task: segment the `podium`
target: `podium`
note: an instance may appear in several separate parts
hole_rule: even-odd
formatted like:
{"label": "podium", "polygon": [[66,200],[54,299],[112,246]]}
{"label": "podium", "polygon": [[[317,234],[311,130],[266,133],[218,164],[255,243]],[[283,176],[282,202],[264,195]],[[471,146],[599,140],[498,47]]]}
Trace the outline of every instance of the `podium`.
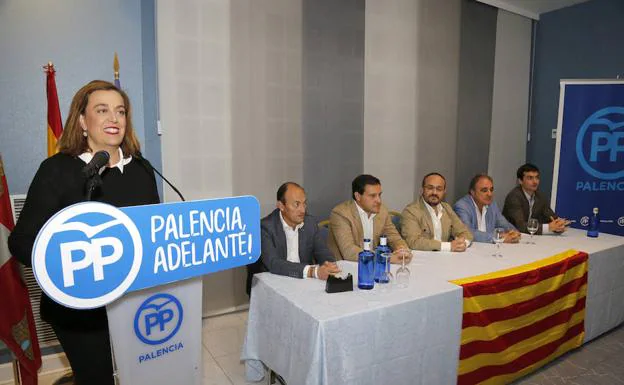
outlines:
{"label": "podium", "polygon": [[171,383],[195,385],[202,384],[202,284],[201,277],[187,280],[131,293],[107,306],[110,333],[117,378],[121,384],[160,384]]}
{"label": "podium", "polygon": [[119,208],[99,202],[83,202],[68,207],[55,214],[42,228],[34,244],[32,258],[33,273],[43,291],[52,299],[65,306],[78,309],[88,309],[106,306],[117,382],[122,385],[161,384],[200,384],[202,379],[202,275],[255,263],[260,255],[260,206],[255,196],[238,197]]}

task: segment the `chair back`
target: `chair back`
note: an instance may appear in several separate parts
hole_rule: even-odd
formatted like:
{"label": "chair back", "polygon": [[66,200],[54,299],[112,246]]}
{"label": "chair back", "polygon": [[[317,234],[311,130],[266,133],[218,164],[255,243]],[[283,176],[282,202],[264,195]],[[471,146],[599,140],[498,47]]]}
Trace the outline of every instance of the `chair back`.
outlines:
{"label": "chair back", "polygon": [[401,220],[401,213],[400,213],[396,211],[389,211],[389,215],[391,216],[391,220],[397,229],[398,232],[401,233],[401,224],[400,226]]}
{"label": "chair back", "polygon": [[324,243],[327,244],[328,239],[329,235],[329,220],[323,220],[318,223],[318,225],[319,231]]}

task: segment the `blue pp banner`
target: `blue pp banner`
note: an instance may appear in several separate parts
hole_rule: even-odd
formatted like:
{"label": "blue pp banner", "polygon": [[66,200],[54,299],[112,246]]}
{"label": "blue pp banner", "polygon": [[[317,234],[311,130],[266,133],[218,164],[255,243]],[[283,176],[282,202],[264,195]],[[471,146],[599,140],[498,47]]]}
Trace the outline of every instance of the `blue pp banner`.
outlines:
{"label": "blue pp banner", "polygon": [[573,221],[572,227],[587,228],[593,207],[598,207],[600,214],[600,231],[624,236],[624,82],[606,82],[602,81],[572,82],[561,81],[561,88],[560,112],[553,183],[553,195],[557,214]]}
{"label": "blue pp banner", "polygon": [[250,196],[120,208],[97,202],[78,203],[62,210],[49,219],[40,231],[34,244],[32,258],[33,273],[43,291],[51,298],[65,306],[81,309],[95,308],[108,304],[127,292],[139,290],[246,265],[255,262],[260,255],[260,210],[257,198]]}

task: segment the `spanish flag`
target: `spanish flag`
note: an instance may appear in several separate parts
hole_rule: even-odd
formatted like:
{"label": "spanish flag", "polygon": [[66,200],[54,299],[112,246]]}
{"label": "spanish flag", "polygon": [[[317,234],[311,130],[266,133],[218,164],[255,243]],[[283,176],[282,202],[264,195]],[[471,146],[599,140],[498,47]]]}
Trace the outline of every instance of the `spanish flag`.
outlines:
{"label": "spanish flag", "polygon": [[583,344],[585,305],[587,289],[588,254],[574,250],[564,252],[530,264],[489,274],[452,281],[463,287],[463,313],[458,381],[458,385],[477,384],[507,384],[533,371],[566,352]]}
{"label": "spanish flag", "polygon": [[48,158],[58,152],[57,144],[63,130],[60,111],[55,78],[55,70],[52,62],[49,62],[47,66],[44,66],[47,77],[47,84],[46,88],[47,92],[47,119],[48,123],[47,132],[47,136]]}

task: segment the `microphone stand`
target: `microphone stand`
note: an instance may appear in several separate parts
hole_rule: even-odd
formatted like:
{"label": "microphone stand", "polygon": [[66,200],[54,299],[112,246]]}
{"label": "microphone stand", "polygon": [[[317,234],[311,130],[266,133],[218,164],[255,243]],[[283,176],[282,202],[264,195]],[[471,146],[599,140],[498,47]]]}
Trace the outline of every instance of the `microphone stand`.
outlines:
{"label": "microphone stand", "polygon": [[185,199],[179,190],[166,178],[155,168],[150,164],[148,160],[144,158],[140,152],[136,152],[135,156],[140,162],[148,171],[152,171],[161,177],[177,194],[180,197],[181,201],[185,201]]}
{"label": "microphone stand", "polygon": [[102,178],[101,178],[100,174],[96,172],[92,177],[88,178],[86,185],[86,201],[91,201],[92,199],[92,195],[95,189],[103,184]]}
{"label": "microphone stand", "polygon": [[185,201],[185,199],[179,190],[168,180],[157,170],[155,168],[151,167],[151,169],[163,179],[171,188],[175,191],[182,201]]}

